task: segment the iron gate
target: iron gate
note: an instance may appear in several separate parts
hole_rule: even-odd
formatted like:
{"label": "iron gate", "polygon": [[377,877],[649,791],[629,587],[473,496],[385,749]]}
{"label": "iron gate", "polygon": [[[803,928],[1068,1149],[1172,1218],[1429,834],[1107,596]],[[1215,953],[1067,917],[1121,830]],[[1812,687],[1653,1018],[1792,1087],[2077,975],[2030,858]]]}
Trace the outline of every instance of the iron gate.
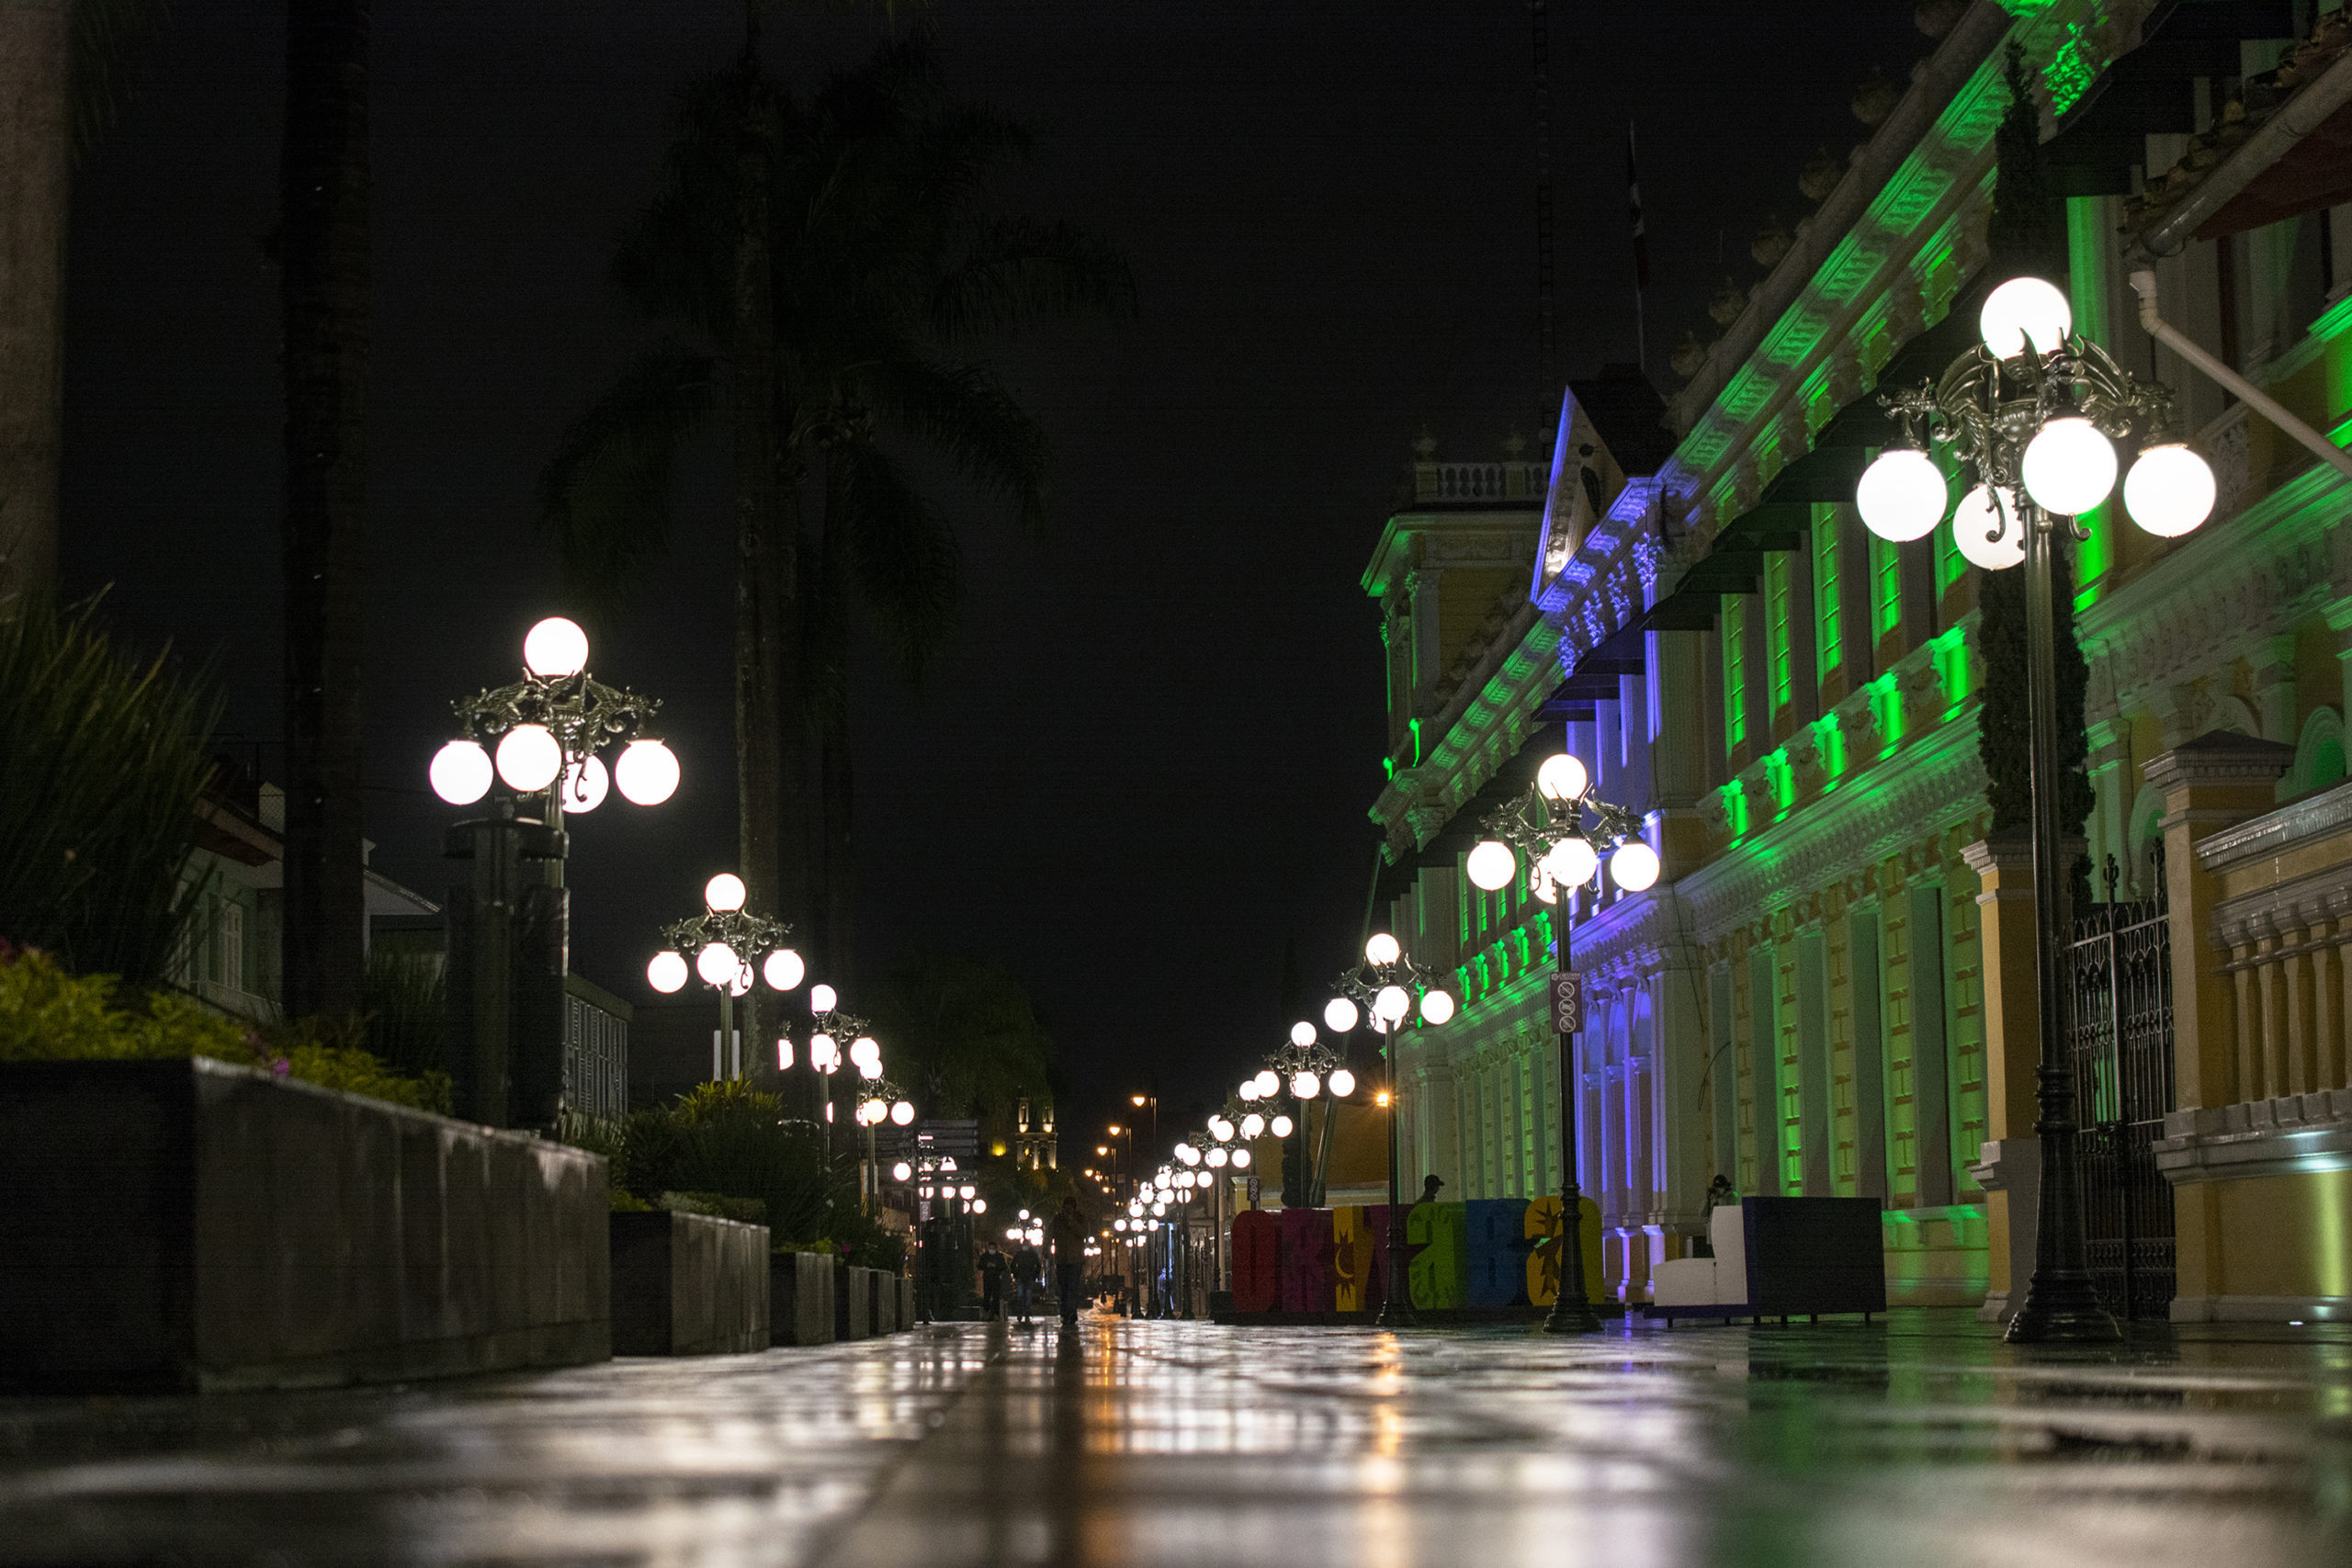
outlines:
{"label": "iron gate", "polygon": [[2173,1018],[2168,918],[2161,844],[2150,848],[2154,897],[2143,901],[2118,901],[2119,867],[2110,854],[2104,869],[2107,901],[2076,917],[2071,955],[2070,1056],[2075,1083],[2082,1189],[2089,1269],[2101,1301],[2120,1318],[2164,1318],[2177,1289],[2173,1192],[2156,1168],[2152,1145],[2162,1134],[2163,1114],[2173,1107]]}

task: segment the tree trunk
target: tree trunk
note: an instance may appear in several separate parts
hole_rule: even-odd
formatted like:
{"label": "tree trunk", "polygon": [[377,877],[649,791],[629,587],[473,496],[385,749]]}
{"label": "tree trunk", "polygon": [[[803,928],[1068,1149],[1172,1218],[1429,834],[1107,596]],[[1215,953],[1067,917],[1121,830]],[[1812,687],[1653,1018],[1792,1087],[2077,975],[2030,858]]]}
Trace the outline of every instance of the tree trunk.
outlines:
{"label": "tree trunk", "polygon": [[360,1007],[365,933],[361,785],[363,727],[361,683],[367,405],[369,360],[369,163],[367,82],[370,20],[368,0],[294,0],[288,12],[287,93],[281,173],[281,290],[287,418],[283,543],[287,757],[284,925],[285,1009],[288,1015],[352,1013]]}
{"label": "tree trunk", "polygon": [[63,263],[69,209],[71,132],[69,112],[70,20],[66,0],[0,0],[0,605],[23,592],[54,588],[57,566],[58,471],[62,393]]}

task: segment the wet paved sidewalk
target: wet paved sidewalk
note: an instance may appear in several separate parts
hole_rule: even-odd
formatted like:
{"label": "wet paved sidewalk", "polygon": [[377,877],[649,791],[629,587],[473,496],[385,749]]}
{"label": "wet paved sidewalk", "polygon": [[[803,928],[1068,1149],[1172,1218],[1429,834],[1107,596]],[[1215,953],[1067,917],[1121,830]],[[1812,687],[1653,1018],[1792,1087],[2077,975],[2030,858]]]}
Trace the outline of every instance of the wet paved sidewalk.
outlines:
{"label": "wet paved sidewalk", "polygon": [[2120,1353],[2017,1352],[1960,1314],[1897,1313],[1892,1325],[1658,1330],[1564,1342],[1508,1330],[1381,1333],[1088,1321],[1075,1341],[967,1325],[824,1349],[609,1366],[408,1389],[193,1400],[0,1402],[0,1562],[899,1564],[1466,1565],[2106,1565],[2352,1564],[2352,1338],[2249,1328],[2154,1338]]}

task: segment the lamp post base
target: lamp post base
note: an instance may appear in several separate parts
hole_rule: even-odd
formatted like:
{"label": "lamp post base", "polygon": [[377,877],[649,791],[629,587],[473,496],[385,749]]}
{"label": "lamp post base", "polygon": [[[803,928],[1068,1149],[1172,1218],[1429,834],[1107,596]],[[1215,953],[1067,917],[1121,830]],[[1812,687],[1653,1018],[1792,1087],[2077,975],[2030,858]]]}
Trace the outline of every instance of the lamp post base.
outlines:
{"label": "lamp post base", "polygon": [[1600,1333],[1603,1325],[1590,1303],[1580,1296],[1572,1302],[1564,1295],[1555,1300],[1554,1307],[1544,1322],[1543,1332],[1548,1335],[1580,1335]]}
{"label": "lamp post base", "polygon": [[1374,1326],[1385,1329],[1418,1326],[1418,1320],[1408,1303],[1385,1299],[1374,1320]]}
{"label": "lamp post base", "polygon": [[2123,1329],[2100,1301],[2087,1278],[2071,1271],[2053,1279],[2037,1274],[2030,1285],[2025,1303],[2013,1316],[2005,1332],[2006,1340],[2015,1343],[2115,1344],[2124,1339]]}

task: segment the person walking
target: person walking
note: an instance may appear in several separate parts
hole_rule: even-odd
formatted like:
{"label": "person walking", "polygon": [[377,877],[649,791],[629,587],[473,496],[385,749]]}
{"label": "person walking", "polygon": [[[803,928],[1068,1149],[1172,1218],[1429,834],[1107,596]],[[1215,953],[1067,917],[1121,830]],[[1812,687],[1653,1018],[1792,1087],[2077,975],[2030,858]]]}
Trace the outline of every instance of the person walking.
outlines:
{"label": "person walking", "polygon": [[1048,1235],[1057,1268],[1057,1287],[1062,1326],[1075,1328],[1083,1279],[1085,1247],[1088,1239],[1087,1224],[1074,1196],[1066,1196],[1052,1220]]}
{"label": "person walking", "polygon": [[998,1242],[990,1239],[978,1265],[982,1287],[984,1320],[993,1321],[1003,1318],[1005,1289],[1010,1265]]}
{"label": "person walking", "polygon": [[1024,1236],[1012,1259],[1012,1272],[1015,1292],[1015,1309],[1020,1323],[1026,1325],[1030,1322],[1034,1293],[1043,1275],[1043,1261],[1038,1252]]}

